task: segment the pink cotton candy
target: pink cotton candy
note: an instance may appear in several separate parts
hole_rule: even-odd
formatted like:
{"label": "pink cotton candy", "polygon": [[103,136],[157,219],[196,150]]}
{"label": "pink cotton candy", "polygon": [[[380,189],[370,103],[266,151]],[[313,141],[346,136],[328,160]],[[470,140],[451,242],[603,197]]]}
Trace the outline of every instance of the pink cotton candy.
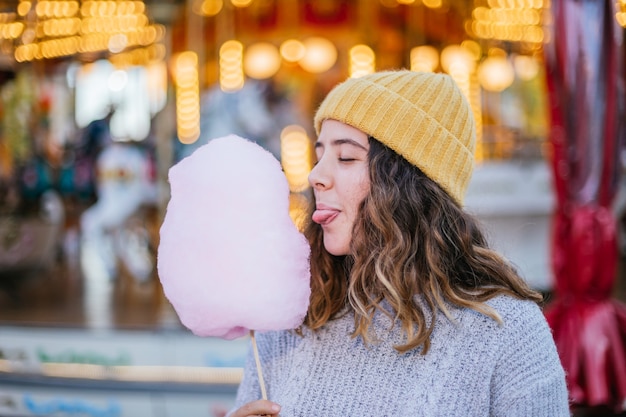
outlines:
{"label": "pink cotton candy", "polygon": [[288,184],[278,160],[270,153],[255,143],[234,135],[229,135],[209,142],[171,168],[169,174],[171,197],[161,229],[157,263],[159,276],[166,296],[173,306],[183,324],[198,336],[213,336],[230,339],[245,335],[250,330],[274,330],[293,329],[301,325],[308,307],[310,293],[309,244],[293,223],[289,215],[289,193]]}

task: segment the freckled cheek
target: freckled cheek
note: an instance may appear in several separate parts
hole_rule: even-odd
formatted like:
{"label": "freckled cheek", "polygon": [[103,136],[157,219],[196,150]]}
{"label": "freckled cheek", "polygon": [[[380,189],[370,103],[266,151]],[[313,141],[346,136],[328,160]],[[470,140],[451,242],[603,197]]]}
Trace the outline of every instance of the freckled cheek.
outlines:
{"label": "freckled cheek", "polygon": [[358,186],[361,196],[361,200],[366,197],[370,190],[371,185],[369,176],[366,172],[362,177],[360,183],[359,188]]}
{"label": "freckled cheek", "polygon": [[368,194],[370,189],[370,183],[368,177],[364,177],[363,179],[356,184],[351,190],[352,194],[350,198],[352,210],[353,214],[356,215],[359,205]]}

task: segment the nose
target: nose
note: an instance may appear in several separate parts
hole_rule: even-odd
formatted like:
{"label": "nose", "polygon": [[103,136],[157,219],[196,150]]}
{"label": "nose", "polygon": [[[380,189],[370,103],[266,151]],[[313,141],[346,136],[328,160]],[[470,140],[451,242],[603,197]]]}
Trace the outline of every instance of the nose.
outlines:
{"label": "nose", "polygon": [[313,168],[310,173],[308,177],[309,184],[315,189],[320,190],[328,188],[330,184],[329,176],[325,174],[322,161],[320,160]]}

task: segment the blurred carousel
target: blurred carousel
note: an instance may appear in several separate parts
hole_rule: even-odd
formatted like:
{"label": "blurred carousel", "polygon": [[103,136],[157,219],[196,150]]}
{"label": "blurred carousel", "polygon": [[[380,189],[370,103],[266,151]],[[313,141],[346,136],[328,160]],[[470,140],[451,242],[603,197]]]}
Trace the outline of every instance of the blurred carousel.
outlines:
{"label": "blurred carousel", "polygon": [[[476,171],[467,195],[467,206],[485,225],[494,246],[509,258],[532,287],[558,298],[563,295],[553,268],[553,218],[562,201],[554,177],[550,89],[547,56],[564,56],[555,39],[567,39],[563,23],[576,15],[577,38],[596,42],[590,50],[610,50],[610,42],[586,34],[593,26],[579,16],[574,1],[424,0],[23,0],[0,2],[0,415],[179,416],[222,416],[230,405],[241,374],[247,340],[226,341],[194,337],[184,328],[164,296],[155,268],[160,226],[169,197],[168,168],[210,140],[233,132],[261,144],[280,160],[291,190],[290,215],[301,227],[310,195],[307,178],[312,162],[312,114],[324,95],[340,80],[383,69],[403,68],[450,73],[466,95],[477,120]],[[626,2],[596,2],[604,30],[618,40],[626,23]],[[576,381],[582,388],[576,401],[583,406],[610,405],[615,412],[626,388],[588,393],[585,381]],[[615,220],[622,218],[623,192],[616,196],[607,191]],[[622,110],[623,91],[613,103]],[[572,3],[570,11],[557,6]]]}

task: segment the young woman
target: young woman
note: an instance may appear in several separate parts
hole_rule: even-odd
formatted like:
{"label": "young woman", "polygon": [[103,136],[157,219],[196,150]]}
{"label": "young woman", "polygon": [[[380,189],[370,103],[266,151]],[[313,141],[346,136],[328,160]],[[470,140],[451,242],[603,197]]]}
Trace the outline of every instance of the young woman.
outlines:
{"label": "young woman", "polygon": [[266,332],[257,336],[269,401],[262,399],[252,356],[237,394],[237,408],[229,416],[236,417],[257,415],[304,416],[569,416],[569,406],[564,374],[549,328],[537,304],[541,296],[528,287],[506,260],[490,249],[476,221],[462,209],[463,196],[472,173],[476,131],[470,107],[452,79],[444,74],[391,71],[350,79],[331,90],[315,115],[317,163],[309,176],[316,204],[307,233],[311,246],[312,298],[304,325],[299,331]]}

